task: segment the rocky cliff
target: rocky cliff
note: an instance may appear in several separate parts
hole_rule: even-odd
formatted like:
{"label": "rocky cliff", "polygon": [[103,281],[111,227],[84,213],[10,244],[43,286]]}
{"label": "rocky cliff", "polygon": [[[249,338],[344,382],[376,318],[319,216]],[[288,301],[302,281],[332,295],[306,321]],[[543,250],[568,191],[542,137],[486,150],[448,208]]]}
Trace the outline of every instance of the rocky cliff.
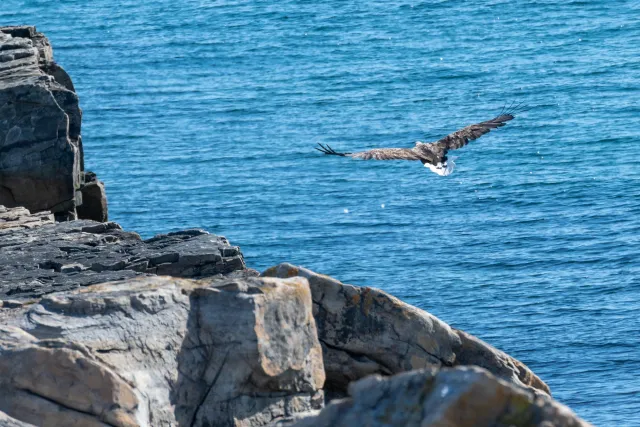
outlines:
{"label": "rocky cliff", "polygon": [[81,133],[81,122],[82,114],[72,82],[65,70],[53,61],[53,51],[47,38],[32,26],[0,27],[0,204],[10,207],[22,206],[34,212],[46,210],[51,211],[58,220],[74,219],[78,216],[104,222],[107,218],[106,201],[103,184],[97,180],[93,174],[85,174]]}
{"label": "rocky cliff", "polygon": [[301,267],[284,263],[266,270],[261,276],[245,266],[241,252],[224,238],[194,229],[143,240],[136,234],[122,230],[117,224],[88,221],[52,222],[52,216],[43,212],[34,215],[22,208],[0,208],[0,391],[0,425],[37,425],[188,426],[337,425],[453,425],[579,426],[588,425],[550,397],[548,386],[521,362],[429,314],[376,289],[352,286]]}
{"label": "rocky cliff", "polygon": [[49,41],[33,27],[0,27],[0,204],[0,245],[0,426],[8,426],[344,426],[589,426],[550,396],[550,388],[523,363],[471,335],[455,329],[434,316],[377,289],[350,285],[299,266],[283,263],[259,273],[246,267],[241,250],[222,237],[199,230],[186,230],[146,239],[107,220],[103,185],[90,173],[84,171],[78,102],[69,76],[53,62]]}

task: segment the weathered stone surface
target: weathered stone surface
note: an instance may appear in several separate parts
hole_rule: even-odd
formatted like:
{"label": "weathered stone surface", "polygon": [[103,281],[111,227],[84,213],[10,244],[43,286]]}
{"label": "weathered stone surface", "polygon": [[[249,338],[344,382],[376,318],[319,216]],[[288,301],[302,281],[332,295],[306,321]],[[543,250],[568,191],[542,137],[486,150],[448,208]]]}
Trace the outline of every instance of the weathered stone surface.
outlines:
{"label": "weathered stone surface", "polygon": [[191,280],[162,277],[147,277],[134,280],[96,285],[74,291],[49,295],[29,307],[13,311],[0,337],[0,374],[6,398],[0,397],[0,410],[17,419],[31,422],[38,417],[52,419],[51,426],[95,425],[188,426],[262,426],[282,417],[321,408],[323,401],[322,351],[317,338],[308,283],[304,278],[282,279],[267,278]]}
{"label": "weathered stone surface", "polygon": [[243,257],[238,247],[233,246],[223,237],[213,235],[201,230],[189,230],[161,235],[143,241],[137,233],[123,231],[118,224],[81,220],[45,225],[34,228],[13,227],[9,229],[1,230],[4,224],[0,221],[0,299],[25,299],[38,297],[48,293],[67,290],[103,282],[130,278],[141,275],[169,275],[183,277],[207,277],[242,270],[241,276],[258,275],[254,270],[246,270]]}
{"label": "weathered stone surface", "polygon": [[498,377],[510,380],[516,383],[520,383],[549,394],[551,393],[549,387],[524,364],[516,359],[484,342],[476,337],[463,331],[454,329],[456,333],[460,338],[460,346],[456,350],[456,361],[455,365],[475,365],[486,369]]}
{"label": "weathered stone surface", "polygon": [[5,414],[4,412],[0,411],[0,427],[33,427],[33,424],[29,424],[15,419]]}
{"label": "weathered stone surface", "polygon": [[75,191],[80,188],[80,153],[79,140],[81,115],[76,94],[56,82],[54,78],[40,69],[40,65],[52,60],[51,48],[45,37],[35,31],[35,27],[4,27],[0,29],[5,36],[0,43],[0,203],[10,207],[23,206],[32,211],[49,210],[55,213],[64,213],[75,209]]}
{"label": "weathered stone surface", "polygon": [[325,427],[358,426],[381,427],[385,426],[448,427],[491,427],[495,426],[526,427],[589,427],[588,423],[580,419],[567,408],[545,395],[537,395],[530,390],[497,378],[487,371],[477,366],[452,368],[417,370],[386,378],[376,375],[352,383],[349,389],[350,398],[332,402],[317,415],[310,415],[295,423],[295,427]]}
{"label": "weathered stone surface", "polygon": [[99,222],[106,222],[108,219],[108,211],[106,194],[103,182],[97,180],[96,175],[91,172],[85,172],[84,177],[85,177],[84,181],[85,183],[81,190],[82,198],[82,203],[77,209],[78,218],[83,219],[87,219]]}
{"label": "weathered stone surface", "polygon": [[46,224],[50,224],[54,222],[54,216],[49,212],[45,211],[33,214],[32,214],[26,209],[21,207],[13,208],[7,208],[1,205],[0,206],[0,235],[14,229],[27,228],[34,228]]}
{"label": "weathered stone surface", "polygon": [[101,426],[106,424],[116,426],[137,426],[134,414],[140,404],[131,386],[106,365],[98,360],[80,344],[58,340],[40,340],[18,328],[0,326],[0,410],[15,418],[37,425],[43,425],[46,417],[46,425],[85,426]]}
{"label": "weathered stone surface", "polygon": [[419,368],[465,365],[476,365],[481,366],[498,376],[518,384],[532,387],[546,393],[550,392],[549,387],[523,364],[480,340],[461,331],[457,331],[431,314],[411,306],[380,290],[343,284],[336,279],[285,263],[266,270],[262,275],[270,277],[294,277],[299,276],[307,278],[311,287],[319,339],[323,346],[325,368],[327,377],[327,391],[343,395],[349,382],[374,374],[388,375]]}
{"label": "weathered stone surface", "polygon": [[47,38],[32,26],[0,27],[0,203],[8,207],[23,206],[33,212],[47,210],[53,212],[58,220],[76,219],[75,208],[82,203],[78,192],[84,184],[81,127],[82,113],[69,76],[59,65],[54,63],[52,48]]}

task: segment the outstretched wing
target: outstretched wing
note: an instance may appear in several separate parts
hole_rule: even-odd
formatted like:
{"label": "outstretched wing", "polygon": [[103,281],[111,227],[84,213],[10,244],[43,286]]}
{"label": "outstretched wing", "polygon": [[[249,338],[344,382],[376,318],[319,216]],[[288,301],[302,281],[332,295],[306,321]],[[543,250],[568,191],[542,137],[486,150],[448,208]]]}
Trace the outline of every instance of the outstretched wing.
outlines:
{"label": "outstretched wing", "polygon": [[490,120],[468,126],[432,143],[417,142],[414,148],[382,148],[353,153],[347,152],[337,152],[327,145],[319,144],[315,149],[325,154],[368,160],[417,160],[435,165],[446,162],[446,155],[448,151],[460,148],[490,131],[503,126],[515,117],[515,114],[527,110],[519,104],[514,107],[513,104],[505,109],[496,117]]}
{"label": "outstretched wing", "polygon": [[466,145],[470,142],[489,132],[493,129],[501,127],[514,118],[516,114],[527,110],[520,104],[514,107],[513,104],[505,112],[504,109],[498,116],[490,120],[468,126],[462,129],[450,134],[443,138],[433,143],[425,144],[418,144],[417,148],[422,151],[427,150],[433,152],[440,162],[446,156],[447,151],[457,149]]}
{"label": "outstretched wing", "polygon": [[493,119],[468,126],[451,134],[450,134],[434,143],[435,144],[447,150],[452,150],[460,148],[466,145],[470,142],[489,132],[494,129],[504,126],[506,122],[511,120],[515,117],[511,114],[501,114]]}
{"label": "outstretched wing", "polygon": [[413,148],[387,148],[373,149],[365,151],[352,153],[343,153],[337,152],[327,145],[318,144],[321,148],[313,147],[317,150],[328,155],[335,155],[365,160],[422,160],[422,158]]}

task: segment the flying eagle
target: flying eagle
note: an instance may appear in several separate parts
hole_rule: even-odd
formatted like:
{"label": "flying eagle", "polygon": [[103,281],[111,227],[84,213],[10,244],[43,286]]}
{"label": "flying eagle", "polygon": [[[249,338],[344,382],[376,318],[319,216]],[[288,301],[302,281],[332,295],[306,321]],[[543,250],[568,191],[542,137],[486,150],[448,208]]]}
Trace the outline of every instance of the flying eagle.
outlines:
{"label": "flying eagle", "polygon": [[420,161],[433,172],[441,176],[446,176],[452,173],[455,166],[454,160],[449,160],[447,156],[448,151],[458,149],[494,129],[501,127],[514,118],[516,113],[527,111],[519,104],[514,107],[513,103],[508,109],[503,108],[498,116],[490,120],[470,125],[451,134],[435,142],[427,143],[416,141],[414,148],[381,148],[351,153],[343,153],[337,152],[327,145],[319,144],[320,148],[314,147],[318,151],[328,155],[334,155],[365,160],[415,160]]}

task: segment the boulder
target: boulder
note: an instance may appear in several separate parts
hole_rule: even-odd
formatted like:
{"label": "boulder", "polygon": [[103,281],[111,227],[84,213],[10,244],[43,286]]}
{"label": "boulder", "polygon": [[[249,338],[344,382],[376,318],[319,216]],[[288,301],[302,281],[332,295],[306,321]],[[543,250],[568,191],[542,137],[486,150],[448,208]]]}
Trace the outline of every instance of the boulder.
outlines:
{"label": "boulder", "polygon": [[191,280],[163,277],[145,277],[126,281],[101,284],[68,292],[51,294],[33,304],[3,311],[11,312],[0,333],[0,411],[18,420],[39,425],[45,418],[48,426],[172,426],[262,426],[277,418],[321,408],[323,404],[323,382],[322,351],[317,338],[308,283],[304,278],[283,279],[263,278]]}
{"label": "boulder", "polygon": [[268,269],[261,275],[265,277],[303,277],[308,280],[311,288],[319,339],[323,348],[328,393],[338,396],[344,395],[350,382],[372,374],[390,375],[415,369],[434,367],[451,367],[461,365],[478,365],[498,376],[519,385],[528,386],[541,392],[550,393],[549,387],[522,363],[468,334],[454,329],[433,315],[405,303],[381,290],[344,284],[333,278],[285,263]]}
{"label": "boulder", "polygon": [[84,184],[84,166],[81,133],[81,110],[69,76],[59,65],[54,63],[52,48],[47,38],[32,26],[0,27],[0,204],[10,207],[22,206],[33,212],[50,211],[60,220],[76,219],[76,207],[82,203],[80,192]]}
{"label": "boulder", "polygon": [[[454,368],[435,368],[412,371],[385,378],[376,374],[349,385],[349,398],[332,402],[318,413],[310,413],[305,417],[301,414],[293,425],[297,427],[335,427],[348,426],[389,427],[393,426],[412,427],[491,427],[495,426],[528,427],[587,427],[591,425],[576,416],[571,410],[545,395],[538,395],[530,390],[498,378],[480,367],[458,367]],[[283,426],[288,424],[274,423]]]}
{"label": "boulder", "polygon": [[98,283],[148,275],[169,275],[181,277],[205,277],[235,273],[241,276],[251,276],[259,274],[245,267],[243,256],[239,248],[231,245],[224,237],[212,235],[202,230],[188,230],[161,235],[143,241],[137,233],[124,231],[118,224],[111,222],[105,223],[83,220],[55,223],[51,223],[51,216],[43,213],[32,215],[24,208],[0,209],[0,300],[7,299],[22,300],[39,297],[48,293],[67,290]]}

